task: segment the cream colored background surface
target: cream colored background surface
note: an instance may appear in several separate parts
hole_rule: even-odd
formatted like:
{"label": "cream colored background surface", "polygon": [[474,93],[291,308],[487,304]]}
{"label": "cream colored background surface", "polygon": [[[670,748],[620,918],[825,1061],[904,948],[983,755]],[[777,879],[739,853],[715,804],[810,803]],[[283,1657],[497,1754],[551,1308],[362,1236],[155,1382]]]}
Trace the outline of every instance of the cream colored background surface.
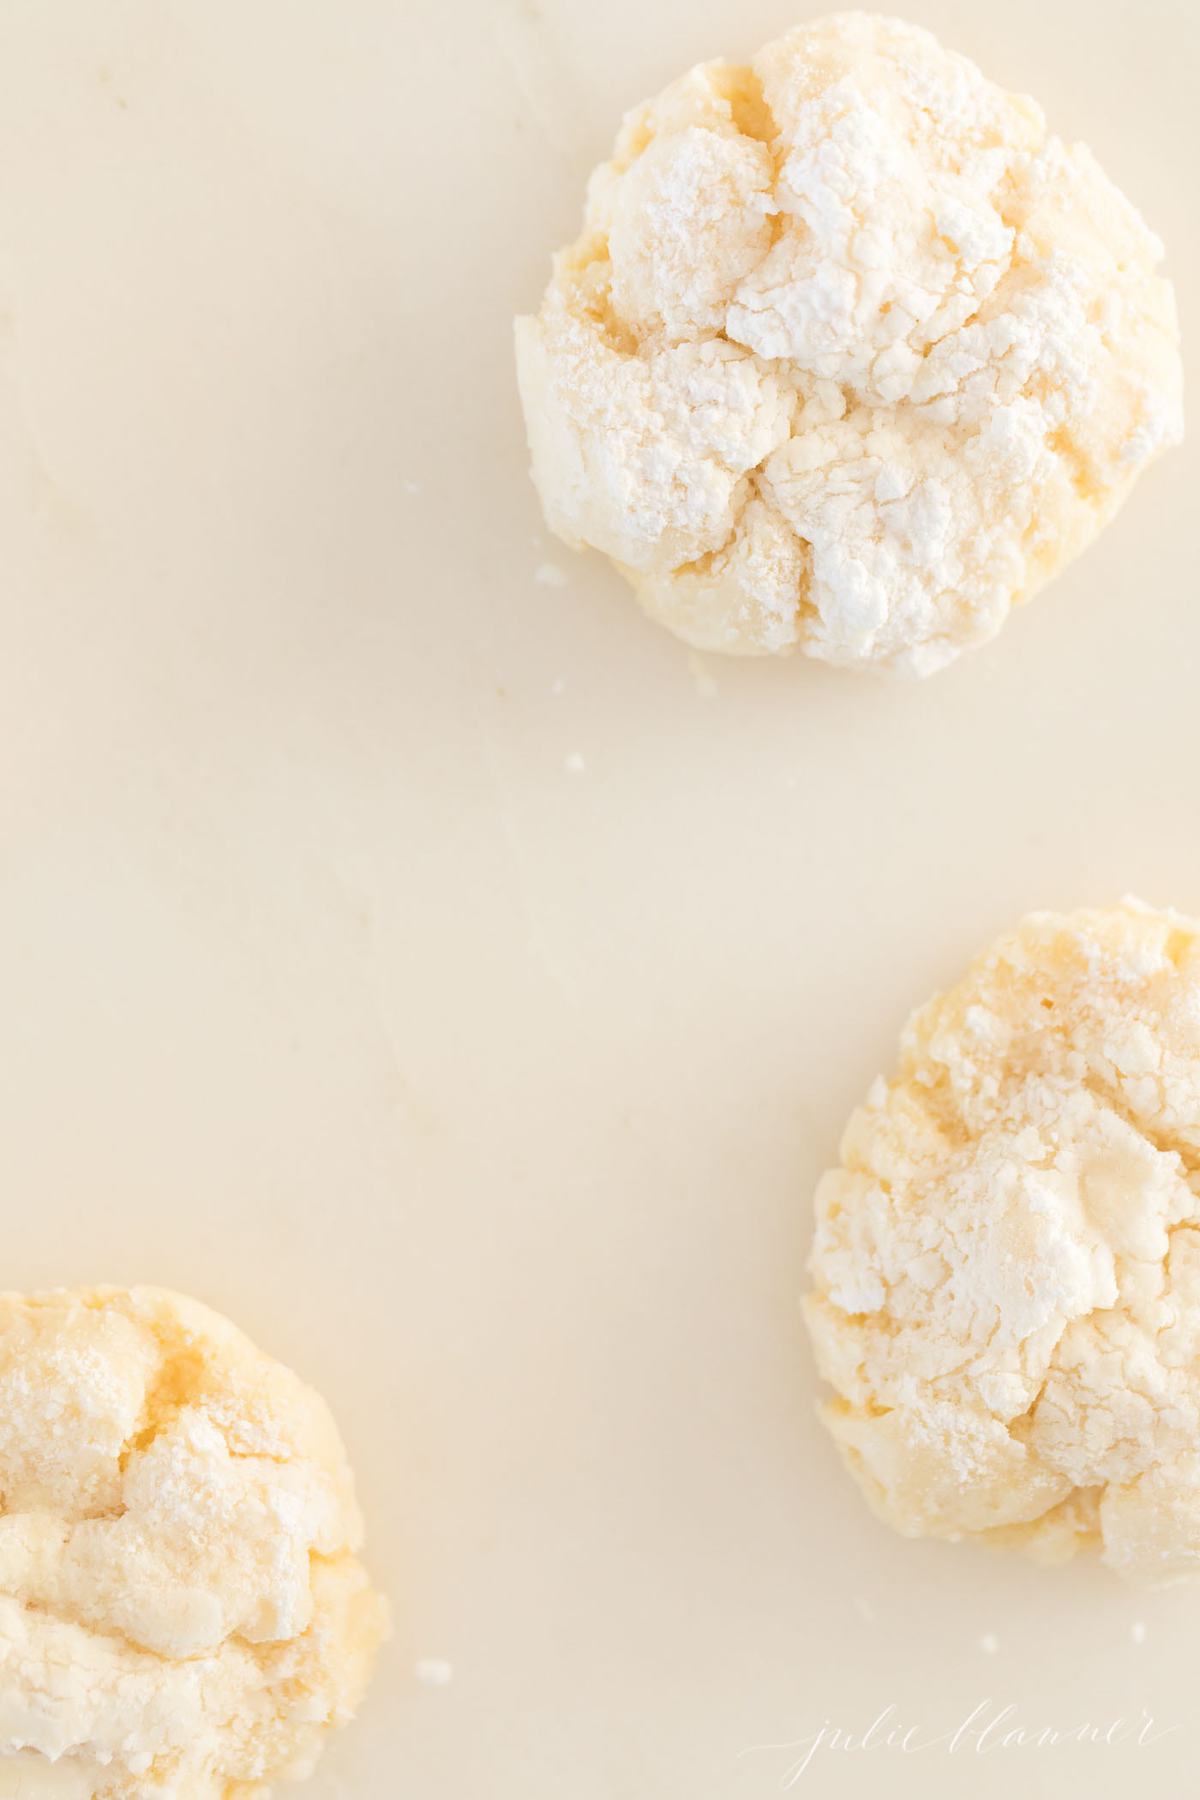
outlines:
{"label": "cream colored background surface", "polygon": [[[796,1792],[1112,1796],[1196,1767],[1200,1594],[1138,1598],[1087,1565],[1051,1574],[976,1552],[895,1541],[865,1513],[813,1419],[814,1381],[796,1310],[813,1183],[908,1010],[1021,910],[1140,894],[1200,912],[1196,452],[1160,464],[1098,548],[985,649],[923,687],[877,685],[807,665],[703,665],[641,618],[608,568],[542,541],[513,391],[509,318],[532,304],[620,112],[701,56],[748,51],[810,9],[778,0],[543,0],[54,0],[0,4],[0,1130],[5,1284],[150,1280],[194,1289],[326,1389],[359,1464],[374,1566],[394,1596],[398,1632],[362,1720],[329,1754],[313,1800],[768,1800],[796,1754],[774,1748],[829,1722],[861,1731],[884,1706],[931,1738],[988,1699],[1062,1728],[1149,1709],[1173,1734],[1148,1748],[820,1756]],[[1190,0],[926,2],[918,15],[1092,146],[1166,239],[1193,341],[1200,293],[1195,217],[1200,11]],[[422,1688],[411,1671],[423,1655],[453,1660],[453,1685]]]}

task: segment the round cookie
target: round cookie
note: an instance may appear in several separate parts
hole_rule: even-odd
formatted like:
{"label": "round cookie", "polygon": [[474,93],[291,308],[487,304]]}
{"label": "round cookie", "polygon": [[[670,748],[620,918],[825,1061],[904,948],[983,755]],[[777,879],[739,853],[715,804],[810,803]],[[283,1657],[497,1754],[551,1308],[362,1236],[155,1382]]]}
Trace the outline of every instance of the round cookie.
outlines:
{"label": "round cookie", "polygon": [[593,173],[581,237],[559,255],[538,316],[516,321],[517,363],[535,479],[551,529],[571,544],[601,549],[625,572],[647,610],[691,645],[754,655],[798,650],[832,663],[926,674],[997,632],[1009,613],[1080,551],[1112,515],[1143,468],[1182,432],[1180,365],[1173,290],[1155,271],[1163,249],[1086,149],[1051,136],[1035,103],[1007,94],[925,31],[896,20],[846,12],[801,26],[744,65],[702,64],[625,119],[611,160]]}
{"label": "round cookie", "polygon": [[328,1730],[350,1718],[386,1629],[385,1609],[356,1555],[363,1534],[350,1471],[334,1424],[321,1398],[216,1313],[174,1293],[138,1287],[0,1295],[0,1756],[0,1770],[22,1772],[17,1791],[112,1800],[249,1800],[277,1780],[310,1772]]}
{"label": "round cookie", "polygon": [[1033,915],[976,961],[960,983],[918,1011],[905,1029],[897,1074],[876,1083],[845,1131],[839,1167],[820,1182],[807,1314],[821,1372],[838,1392],[823,1413],[848,1466],[883,1519],[905,1534],[1021,1544],[1052,1559],[1092,1548],[1122,1574],[1157,1581],[1200,1569],[1200,925],[1129,902],[1111,911]]}

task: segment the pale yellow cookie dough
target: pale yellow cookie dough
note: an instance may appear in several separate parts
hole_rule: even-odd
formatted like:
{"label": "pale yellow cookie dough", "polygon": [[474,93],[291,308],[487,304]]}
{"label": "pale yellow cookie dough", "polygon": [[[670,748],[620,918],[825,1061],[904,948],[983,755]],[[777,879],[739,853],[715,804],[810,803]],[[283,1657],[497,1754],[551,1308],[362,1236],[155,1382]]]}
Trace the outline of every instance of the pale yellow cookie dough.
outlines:
{"label": "pale yellow cookie dough", "polygon": [[69,1800],[250,1800],[277,1780],[310,1772],[328,1731],[351,1717],[386,1629],[384,1607],[358,1559],[361,1523],[343,1447],[322,1399],[223,1318],[178,1294],[141,1287],[0,1295],[0,1791]]}
{"label": "pale yellow cookie dough", "polygon": [[559,254],[538,316],[517,320],[517,364],[536,482],[550,527],[570,544],[601,549],[623,570],[647,611],[699,649],[751,654],[802,652],[832,663],[926,674],[999,630],[1010,610],[1068,563],[1112,515],[1143,468],[1183,431],[1174,294],[1156,270],[1163,248],[1085,148],[1052,136],[1034,102],[1006,93],[925,31],[896,20],[847,12],[802,25],[743,65],[704,63],[625,118],[612,158],[592,175],[582,236]]}
{"label": "pale yellow cookie dough", "polygon": [[844,1134],[841,1166],[820,1183],[807,1315],[822,1373],[837,1391],[824,1416],[852,1472],[883,1519],[905,1534],[1019,1543],[1052,1558],[1091,1548],[1121,1574],[1158,1581],[1200,1570],[1200,925],[1129,902],[1111,911],[1032,915],[976,962],[958,985],[917,1012],[905,1030],[898,1073],[877,1083]]}

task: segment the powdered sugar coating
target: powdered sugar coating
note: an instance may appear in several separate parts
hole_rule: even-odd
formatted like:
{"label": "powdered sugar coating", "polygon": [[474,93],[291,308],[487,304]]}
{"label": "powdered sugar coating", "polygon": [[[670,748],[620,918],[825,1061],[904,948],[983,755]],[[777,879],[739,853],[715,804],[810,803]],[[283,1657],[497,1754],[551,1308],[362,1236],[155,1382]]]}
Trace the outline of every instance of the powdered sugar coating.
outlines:
{"label": "powdered sugar coating", "polygon": [[1096,535],[1148,461],[1183,432],[1174,295],[1155,271],[1162,248],[1087,151],[1050,136],[1034,103],[1006,94],[920,28],[853,12],[799,27],[743,67],[703,64],[625,120],[612,160],[593,174],[582,238],[559,256],[539,316],[517,321],[518,367],[536,480],[551,527],[569,542],[600,548],[623,568],[649,611],[698,648],[750,653],[802,651],[831,662],[927,673],[998,630],[1012,605],[1030,594]]}
{"label": "powdered sugar coating", "polygon": [[351,1715],[384,1630],[384,1611],[356,1555],[362,1533],[351,1477],[334,1424],[320,1398],[208,1308],[155,1289],[0,1295],[0,1753],[18,1756],[36,1790],[37,1768],[54,1763],[56,1788],[111,1800],[260,1795],[276,1780],[309,1772],[327,1731]]}
{"label": "powdered sugar coating", "polygon": [[807,1315],[822,1373],[838,1392],[824,1415],[851,1469],[883,1517],[905,1534],[1021,1542],[1055,1557],[1089,1546],[1123,1574],[1161,1580],[1200,1569],[1200,925],[1129,902],[1114,911],[1033,915],[976,962],[960,984],[919,1011],[906,1028],[897,1076],[877,1083],[844,1134],[841,1164],[819,1186]]}

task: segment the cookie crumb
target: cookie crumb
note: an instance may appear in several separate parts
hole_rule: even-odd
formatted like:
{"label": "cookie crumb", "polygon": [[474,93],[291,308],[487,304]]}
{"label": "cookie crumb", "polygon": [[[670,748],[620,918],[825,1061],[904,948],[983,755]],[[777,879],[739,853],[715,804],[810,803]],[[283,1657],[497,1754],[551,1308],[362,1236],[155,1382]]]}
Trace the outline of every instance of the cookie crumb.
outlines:
{"label": "cookie crumb", "polygon": [[690,651],[688,658],[688,667],[691,674],[696,695],[701,700],[713,699],[719,691],[717,682],[703,659],[697,651]]}

